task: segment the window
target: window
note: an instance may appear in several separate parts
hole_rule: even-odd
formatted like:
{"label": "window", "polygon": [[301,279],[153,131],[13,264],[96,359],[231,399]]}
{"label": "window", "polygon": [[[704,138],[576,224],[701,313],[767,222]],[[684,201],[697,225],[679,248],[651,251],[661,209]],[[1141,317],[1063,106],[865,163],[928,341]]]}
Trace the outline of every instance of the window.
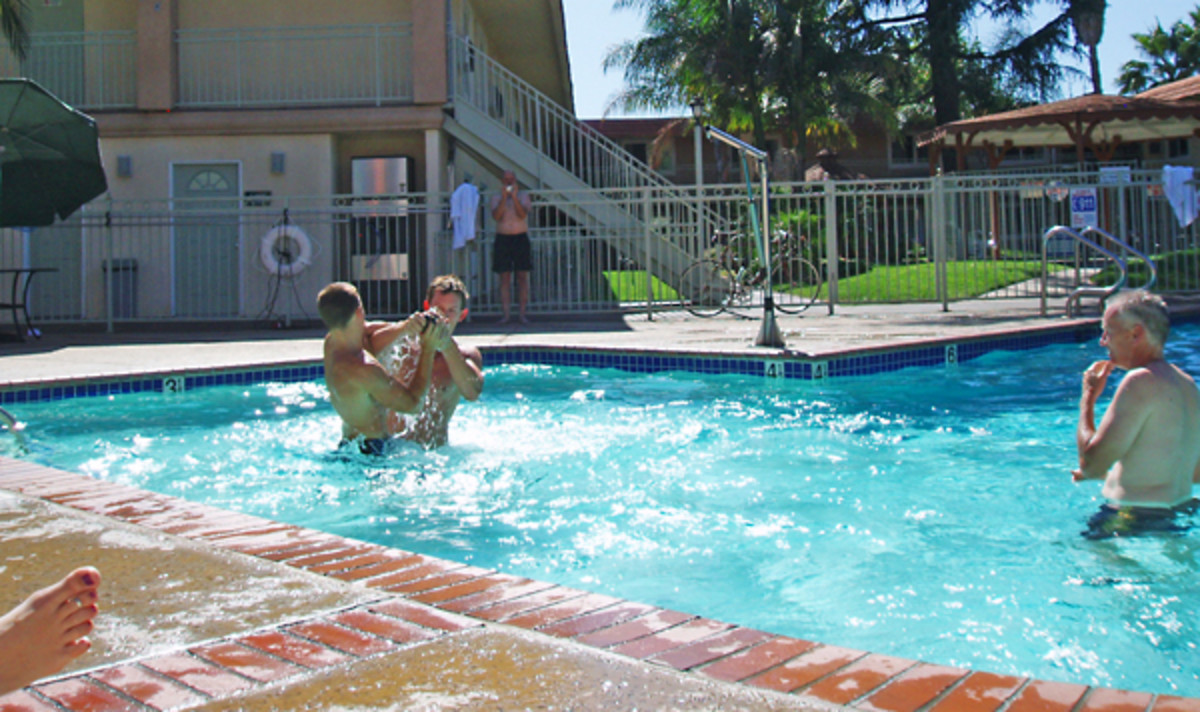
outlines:
{"label": "window", "polygon": [[205,192],[219,192],[228,191],[230,187],[229,183],[223,175],[217,171],[213,170],[204,170],[197,173],[189,182],[187,187],[187,191],[200,193]]}
{"label": "window", "polygon": [[1189,139],[1185,138],[1179,138],[1168,141],[1168,157],[1175,158],[1189,155],[1190,151]]}
{"label": "window", "polygon": [[892,166],[905,166],[928,165],[929,159],[929,147],[917,147],[915,136],[909,135],[894,139],[891,144],[890,157]]}

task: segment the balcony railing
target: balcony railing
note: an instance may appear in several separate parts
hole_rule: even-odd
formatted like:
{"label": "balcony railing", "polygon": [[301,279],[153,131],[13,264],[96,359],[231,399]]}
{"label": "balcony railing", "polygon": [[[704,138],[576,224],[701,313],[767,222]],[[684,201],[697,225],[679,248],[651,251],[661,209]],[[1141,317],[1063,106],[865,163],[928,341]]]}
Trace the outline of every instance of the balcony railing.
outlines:
{"label": "balcony railing", "polygon": [[0,75],[28,77],[38,82],[68,104],[86,110],[132,108],[136,102],[136,34],[132,31],[108,31],[104,32],[75,32],[33,33],[27,59],[22,63],[8,51],[0,52]]}
{"label": "balcony railing", "polygon": [[413,72],[412,27],[410,23],[391,24],[245,29],[178,30],[176,36],[179,53],[179,106],[186,108],[249,108],[275,106],[368,104],[373,105],[404,103],[413,101]]}

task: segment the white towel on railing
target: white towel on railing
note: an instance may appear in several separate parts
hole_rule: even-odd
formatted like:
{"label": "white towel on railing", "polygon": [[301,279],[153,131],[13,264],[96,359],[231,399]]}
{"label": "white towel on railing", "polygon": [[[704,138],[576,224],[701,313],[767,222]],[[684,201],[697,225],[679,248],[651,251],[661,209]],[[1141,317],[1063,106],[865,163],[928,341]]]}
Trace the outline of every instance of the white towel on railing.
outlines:
{"label": "white towel on railing", "polygon": [[1181,227],[1186,227],[1195,220],[1198,214],[1197,189],[1193,182],[1194,170],[1192,166],[1178,166],[1164,165],[1162,177],[1164,193]]}
{"label": "white towel on railing", "polygon": [[467,242],[475,239],[476,227],[476,218],[480,197],[478,189],[472,184],[464,181],[453,193],[451,197],[451,218],[453,229],[453,249],[457,250],[465,247]]}

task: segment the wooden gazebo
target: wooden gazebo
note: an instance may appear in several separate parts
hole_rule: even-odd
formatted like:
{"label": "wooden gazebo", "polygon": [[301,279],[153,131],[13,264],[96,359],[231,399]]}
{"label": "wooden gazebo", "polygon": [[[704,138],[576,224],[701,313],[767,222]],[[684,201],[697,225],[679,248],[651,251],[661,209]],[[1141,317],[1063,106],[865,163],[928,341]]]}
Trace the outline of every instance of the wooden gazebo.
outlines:
{"label": "wooden gazebo", "polygon": [[1122,144],[1195,136],[1200,136],[1200,102],[1194,99],[1200,91],[1200,77],[1172,83],[1133,97],[1094,94],[945,124],[920,137],[917,145],[930,147],[931,174],[940,165],[942,152],[948,147],[955,149],[958,170],[964,170],[966,155],[972,149],[986,152],[989,169],[996,169],[1010,150],[1022,147],[1075,147],[1078,162],[1083,163],[1086,150],[1091,150],[1099,161],[1111,160],[1118,146]]}

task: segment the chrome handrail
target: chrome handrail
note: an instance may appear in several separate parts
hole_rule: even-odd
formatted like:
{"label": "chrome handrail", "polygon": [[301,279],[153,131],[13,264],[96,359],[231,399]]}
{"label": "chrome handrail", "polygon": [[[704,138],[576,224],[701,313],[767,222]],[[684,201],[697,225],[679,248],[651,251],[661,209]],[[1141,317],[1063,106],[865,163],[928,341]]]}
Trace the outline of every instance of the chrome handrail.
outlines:
{"label": "chrome handrail", "polygon": [[1055,236],[1067,236],[1103,254],[1114,261],[1120,269],[1120,278],[1113,284],[1106,287],[1078,287],[1067,297],[1066,304],[1067,317],[1073,316],[1072,305],[1085,296],[1100,296],[1102,303],[1126,285],[1128,280],[1128,264],[1124,258],[1084,235],[1089,234],[1097,234],[1144,260],[1151,270],[1151,278],[1143,288],[1149,289],[1156,283],[1157,269],[1153,262],[1147,255],[1111,234],[1099,228],[1088,226],[1079,232],[1064,226],[1054,226],[1045,232],[1042,239],[1042,281],[1040,311],[1042,316],[1047,316],[1048,276],[1048,243]]}

